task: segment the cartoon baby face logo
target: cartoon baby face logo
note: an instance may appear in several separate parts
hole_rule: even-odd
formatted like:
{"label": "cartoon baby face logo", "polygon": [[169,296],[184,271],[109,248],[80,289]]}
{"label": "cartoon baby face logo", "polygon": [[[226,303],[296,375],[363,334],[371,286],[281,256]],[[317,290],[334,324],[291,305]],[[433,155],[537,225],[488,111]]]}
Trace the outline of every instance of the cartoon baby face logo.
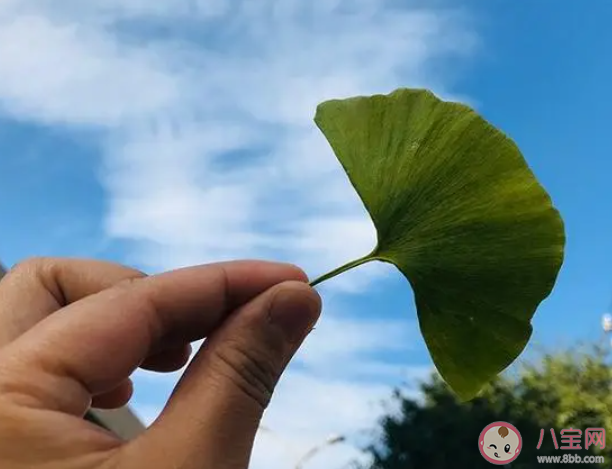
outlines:
{"label": "cartoon baby face logo", "polygon": [[479,449],[482,455],[488,462],[498,465],[504,465],[509,463],[517,458],[522,448],[522,439],[518,430],[512,425],[508,423],[499,421],[491,423],[483,429],[479,437]]}

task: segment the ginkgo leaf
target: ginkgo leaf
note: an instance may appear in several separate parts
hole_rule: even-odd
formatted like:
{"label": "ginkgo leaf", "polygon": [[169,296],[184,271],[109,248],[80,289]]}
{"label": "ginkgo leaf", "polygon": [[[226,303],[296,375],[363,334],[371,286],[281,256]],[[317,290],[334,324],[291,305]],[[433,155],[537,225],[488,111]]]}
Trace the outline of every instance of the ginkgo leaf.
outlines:
{"label": "ginkgo leaf", "polygon": [[413,288],[420,328],[431,356],[440,374],[462,399],[474,398],[483,385],[514,361],[523,350],[532,332],[531,320],[540,302],[550,294],[563,261],[565,238],[563,222],[547,193],[536,179],[514,142],[465,105],[443,101],[427,90],[399,89],[390,94],[326,101],[318,106],[314,120],[327,139],[373,220],[377,233],[377,245],[370,254],[335,270],[314,281],[314,285],[357,265],[374,260],[392,263],[403,273]]}

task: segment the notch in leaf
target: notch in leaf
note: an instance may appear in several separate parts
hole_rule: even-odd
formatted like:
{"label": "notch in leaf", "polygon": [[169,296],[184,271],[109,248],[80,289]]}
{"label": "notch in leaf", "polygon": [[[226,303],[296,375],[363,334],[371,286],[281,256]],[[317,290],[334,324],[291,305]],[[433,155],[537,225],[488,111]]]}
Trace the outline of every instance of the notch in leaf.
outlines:
{"label": "notch in leaf", "polygon": [[414,292],[420,328],[432,358],[441,375],[463,400],[471,399],[492,378],[513,362],[524,349],[532,332],[531,320],[540,302],[550,294],[563,261],[565,238],[563,221],[547,193],[538,182],[514,142],[465,105],[442,101],[427,90],[399,89],[390,94],[326,101],[318,106],[314,120],[327,139],[369,213],[376,227],[378,243],[372,252],[313,281],[314,285],[365,262],[377,260],[394,264],[410,282]]}

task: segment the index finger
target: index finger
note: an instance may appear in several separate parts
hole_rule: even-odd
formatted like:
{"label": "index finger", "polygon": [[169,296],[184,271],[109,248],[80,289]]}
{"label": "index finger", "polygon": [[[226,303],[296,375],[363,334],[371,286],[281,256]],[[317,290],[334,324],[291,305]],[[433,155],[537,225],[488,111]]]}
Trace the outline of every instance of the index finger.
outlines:
{"label": "index finger", "polygon": [[63,307],[87,296],[101,291],[127,279],[147,276],[138,270],[118,264],[99,260],[43,257],[34,257],[21,262],[9,270],[0,283],[0,348],[9,343],[51,314]]}
{"label": "index finger", "polygon": [[[175,271],[127,281],[71,304],[38,324],[5,348],[5,352],[19,356],[19,360],[6,361],[4,380],[8,377],[23,386],[12,383],[11,389],[38,390],[27,398],[35,400],[43,407],[80,415],[88,406],[92,396],[109,391],[127,378],[150,352],[166,341],[187,343],[205,337],[218,326],[226,314],[274,285],[287,280],[307,281],[307,276],[298,268],[290,265],[257,261],[237,261],[180,269]],[[27,367],[27,374],[21,367]]]}

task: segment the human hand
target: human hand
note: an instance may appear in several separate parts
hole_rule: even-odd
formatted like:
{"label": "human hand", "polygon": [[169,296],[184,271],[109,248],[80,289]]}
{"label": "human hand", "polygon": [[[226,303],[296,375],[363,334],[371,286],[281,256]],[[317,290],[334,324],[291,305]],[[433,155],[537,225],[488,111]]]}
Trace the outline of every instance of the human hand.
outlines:
{"label": "human hand", "polygon": [[[148,277],[132,269],[107,262],[42,258],[25,262],[9,272],[0,282],[0,466],[4,469],[165,469],[246,469],[259,421],[283,370],[319,317],[321,305],[319,296],[307,284],[307,276],[298,268],[284,264],[250,261],[231,262],[187,268]],[[129,376],[138,367],[159,371],[178,370],[188,362],[191,342],[206,337],[205,343],[189,365],[159,418],[141,435],[127,443],[82,418],[91,405],[107,409],[127,404],[133,390]]]}

